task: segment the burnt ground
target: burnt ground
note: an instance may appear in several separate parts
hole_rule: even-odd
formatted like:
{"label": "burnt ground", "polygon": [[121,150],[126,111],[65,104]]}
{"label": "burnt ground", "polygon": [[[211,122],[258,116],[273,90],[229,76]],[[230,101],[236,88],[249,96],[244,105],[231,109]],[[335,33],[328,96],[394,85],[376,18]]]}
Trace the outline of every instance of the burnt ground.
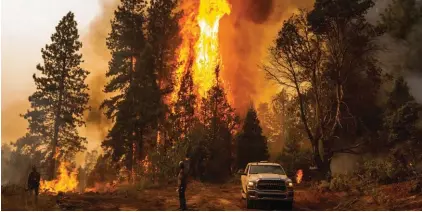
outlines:
{"label": "burnt ground", "polygon": [[[138,190],[131,188],[121,188],[117,191],[109,193],[97,193],[93,192],[80,194],[73,193],[73,194],[68,193],[61,195],[52,195],[40,194],[38,206],[34,207],[25,192],[18,192],[2,191],[1,210],[129,210],[178,210],[178,201],[176,187],[172,186],[142,189]],[[409,182],[399,184],[394,184],[377,188],[374,192],[365,195],[354,192],[323,192],[301,184],[296,190],[294,206],[293,210],[422,210],[422,194],[409,194]],[[189,210],[232,210],[236,211],[243,210],[247,210],[245,201],[240,198],[240,185],[236,183],[230,183],[222,185],[194,182],[189,185],[186,195]],[[269,207],[270,203],[265,203],[257,210],[273,210],[278,208]]]}

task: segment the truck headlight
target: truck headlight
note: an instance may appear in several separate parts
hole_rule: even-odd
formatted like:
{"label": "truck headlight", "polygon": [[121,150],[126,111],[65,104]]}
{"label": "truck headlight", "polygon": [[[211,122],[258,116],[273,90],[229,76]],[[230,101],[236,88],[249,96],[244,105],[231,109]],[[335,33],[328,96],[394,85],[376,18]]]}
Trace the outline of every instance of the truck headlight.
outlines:
{"label": "truck headlight", "polygon": [[286,183],[287,187],[292,188],[293,186],[293,182],[290,180],[286,181]]}
{"label": "truck headlight", "polygon": [[254,181],[249,181],[248,184],[248,188],[254,188],[256,184]]}

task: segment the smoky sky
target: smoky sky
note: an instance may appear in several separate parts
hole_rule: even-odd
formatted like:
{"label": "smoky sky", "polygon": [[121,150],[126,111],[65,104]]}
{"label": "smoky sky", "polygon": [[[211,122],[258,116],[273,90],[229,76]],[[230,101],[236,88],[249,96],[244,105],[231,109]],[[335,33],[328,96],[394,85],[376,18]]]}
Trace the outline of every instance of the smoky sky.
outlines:
{"label": "smoky sky", "polygon": [[282,28],[283,21],[290,17],[296,9],[312,6],[313,0],[228,0],[232,7],[230,15],[223,17],[220,22],[219,36],[220,44],[220,52],[222,59],[223,66],[222,75],[229,99],[240,115],[244,115],[247,109],[252,103],[257,104],[261,102],[268,102],[277,91],[277,86],[273,83],[267,80],[263,71],[259,68],[268,53],[268,49],[272,44],[278,31]]}

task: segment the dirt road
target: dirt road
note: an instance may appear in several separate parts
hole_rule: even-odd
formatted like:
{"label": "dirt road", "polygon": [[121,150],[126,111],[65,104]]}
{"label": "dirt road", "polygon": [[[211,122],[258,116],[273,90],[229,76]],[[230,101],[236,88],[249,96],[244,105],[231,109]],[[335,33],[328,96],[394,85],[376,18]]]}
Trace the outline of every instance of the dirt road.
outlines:
{"label": "dirt road", "polygon": [[[75,193],[59,195],[56,196],[43,194],[39,197],[38,210],[177,210],[179,205],[176,189],[173,185],[168,187],[152,188],[142,190],[138,190],[131,188],[124,188],[112,193],[98,193],[92,192],[80,194]],[[194,182],[189,185],[186,193],[187,203],[189,210],[235,210],[233,211],[247,210],[245,201],[241,199],[240,192],[240,185],[234,183],[221,185],[215,184],[206,184]],[[35,209],[31,201],[26,202],[19,195],[7,196],[2,196],[2,210],[31,210]],[[310,210],[323,209],[320,207],[310,207],[310,201],[305,192],[298,190],[295,199],[294,210]],[[266,202],[260,206],[259,210],[272,210]]]}
{"label": "dirt road", "polygon": [[[61,195],[50,195],[42,194],[39,198],[38,208],[34,207],[31,201],[26,201],[27,199],[24,194],[17,193],[13,194],[2,193],[2,210],[129,210],[177,210],[179,205],[177,196],[176,187],[172,186],[162,187],[156,188],[150,188],[141,190],[137,190],[132,187],[125,188],[121,188],[117,191],[108,193],[95,193],[93,192],[80,194],[74,193],[68,193]],[[408,194],[406,183],[380,187],[378,193],[378,198],[373,195],[359,195],[352,192],[320,192],[308,187],[297,187],[295,193],[295,198],[293,210],[403,210],[422,210],[422,194],[412,195]],[[220,210],[230,210],[234,211],[247,210],[245,201],[241,199],[240,192],[240,184],[234,183],[221,185],[215,184],[206,184],[196,182],[189,184],[186,194],[187,203],[189,210],[207,210],[211,211]],[[258,210],[269,210],[273,209],[267,204],[262,204]]]}

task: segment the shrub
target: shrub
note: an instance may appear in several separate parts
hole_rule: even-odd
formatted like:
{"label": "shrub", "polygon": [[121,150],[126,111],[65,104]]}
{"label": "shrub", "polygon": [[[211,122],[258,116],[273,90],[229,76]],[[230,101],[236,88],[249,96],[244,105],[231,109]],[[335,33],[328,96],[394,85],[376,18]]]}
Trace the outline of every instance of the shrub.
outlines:
{"label": "shrub", "polygon": [[352,179],[354,178],[350,175],[340,174],[333,176],[330,183],[330,190],[333,191],[350,191],[352,188],[354,184],[355,186],[356,179]]}
{"label": "shrub", "polygon": [[358,173],[362,176],[364,181],[367,183],[374,183],[386,184],[398,182],[403,181],[410,174],[407,170],[402,164],[398,162],[392,157],[388,157],[383,160],[377,159],[372,159],[365,161]]}

